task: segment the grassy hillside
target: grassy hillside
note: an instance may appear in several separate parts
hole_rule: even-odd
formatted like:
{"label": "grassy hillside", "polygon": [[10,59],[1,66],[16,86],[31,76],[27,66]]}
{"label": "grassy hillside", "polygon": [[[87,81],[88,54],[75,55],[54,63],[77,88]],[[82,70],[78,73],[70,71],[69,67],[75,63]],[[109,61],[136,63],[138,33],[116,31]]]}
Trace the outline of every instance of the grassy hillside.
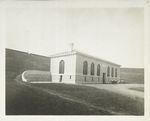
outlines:
{"label": "grassy hillside", "polygon": [[13,79],[18,75],[22,73],[23,71],[28,70],[34,70],[49,71],[50,69],[50,59],[47,57],[33,54],[29,54],[24,52],[16,51],[17,50],[6,49],[6,79],[7,81]]}
{"label": "grassy hillside", "polygon": [[138,68],[121,68],[120,71],[120,79],[125,81],[125,83],[130,83],[135,84],[133,83],[138,84],[144,84],[144,69],[140,68],[142,69]]}
{"label": "grassy hillside", "polygon": [[39,84],[32,84],[19,81],[10,81],[6,83],[6,114],[9,115],[144,115],[144,100],[138,98],[136,99],[126,96],[112,92],[103,89],[99,89],[92,87],[78,85],[68,84],[57,83]]}
{"label": "grassy hillside", "polygon": [[27,85],[23,82],[20,82],[10,81],[6,83],[6,115],[95,115],[113,115],[107,111],[102,110],[79,102],[62,98],[57,95],[50,93],[48,93],[40,89],[31,87],[32,86]]}

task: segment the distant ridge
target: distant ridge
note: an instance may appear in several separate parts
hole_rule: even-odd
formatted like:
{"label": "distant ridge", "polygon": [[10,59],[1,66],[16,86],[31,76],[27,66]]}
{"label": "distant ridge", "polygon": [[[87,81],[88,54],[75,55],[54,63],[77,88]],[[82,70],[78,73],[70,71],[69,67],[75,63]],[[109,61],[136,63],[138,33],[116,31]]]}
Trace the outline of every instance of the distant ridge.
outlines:
{"label": "distant ridge", "polygon": [[144,84],[144,68],[120,68],[120,79],[125,81],[126,83],[137,84]]}
{"label": "distant ridge", "polygon": [[[10,50],[15,51],[20,53],[24,53],[29,54],[28,52],[18,50],[7,48],[4,49],[8,50],[12,51]],[[46,57],[44,58],[50,58],[48,56],[40,55],[41,54],[29,53],[36,56]]]}

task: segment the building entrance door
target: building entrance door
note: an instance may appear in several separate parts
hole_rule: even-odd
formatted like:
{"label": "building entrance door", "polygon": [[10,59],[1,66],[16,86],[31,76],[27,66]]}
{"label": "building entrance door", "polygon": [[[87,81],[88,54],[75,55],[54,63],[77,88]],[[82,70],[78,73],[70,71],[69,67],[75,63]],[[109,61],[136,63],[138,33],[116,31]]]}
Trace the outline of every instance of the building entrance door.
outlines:
{"label": "building entrance door", "polygon": [[103,74],[103,85],[105,82],[105,80],[106,76],[105,78],[106,74],[104,72]]}
{"label": "building entrance door", "polygon": [[60,75],[60,82],[62,82],[62,75]]}

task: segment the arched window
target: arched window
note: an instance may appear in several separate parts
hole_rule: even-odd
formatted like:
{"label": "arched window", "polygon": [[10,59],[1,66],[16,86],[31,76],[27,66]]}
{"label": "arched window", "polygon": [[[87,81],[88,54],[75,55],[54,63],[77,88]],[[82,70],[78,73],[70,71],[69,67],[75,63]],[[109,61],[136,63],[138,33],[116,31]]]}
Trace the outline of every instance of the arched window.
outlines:
{"label": "arched window", "polygon": [[100,76],[100,64],[98,64],[97,67],[97,76]]}
{"label": "arched window", "polygon": [[91,63],[91,75],[94,75],[94,63]]}
{"label": "arched window", "polygon": [[107,71],[107,75],[109,78],[110,74],[110,67],[108,65]]}
{"label": "arched window", "polygon": [[61,60],[59,64],[59,74],[64,74],[64,67],[65,65],[64,60]]}
{"label": "arched window", "polygon": [[115,77],[117,77],[117,67],[115,70]]}
{"label": "arched window", "polygon": [[88,64],[87,61],[84,61],[83,66],[83,75],[87,75],[88,68]]}
{"label": "arched window", "polygon": [[112,66],[112,71],[111,75],[113,78],[114,74],[114,68]]}

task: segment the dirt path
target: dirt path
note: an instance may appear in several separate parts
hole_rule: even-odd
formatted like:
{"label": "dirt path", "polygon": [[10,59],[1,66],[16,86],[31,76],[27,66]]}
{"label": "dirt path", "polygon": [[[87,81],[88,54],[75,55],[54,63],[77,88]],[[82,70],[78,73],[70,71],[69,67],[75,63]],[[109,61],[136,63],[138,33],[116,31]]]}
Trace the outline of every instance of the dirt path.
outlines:
{"label": "dirt path", "polygon": [[144,84],[86,84],[86,86],[96,87],[97,88],[104,89],[118,93],[120,93],[124,95],[127,95],[133,98],[139,98],[144,99],[144,92],[137,91],[129,89],[129,88],[138,87],[143,87],[144,89]]}

